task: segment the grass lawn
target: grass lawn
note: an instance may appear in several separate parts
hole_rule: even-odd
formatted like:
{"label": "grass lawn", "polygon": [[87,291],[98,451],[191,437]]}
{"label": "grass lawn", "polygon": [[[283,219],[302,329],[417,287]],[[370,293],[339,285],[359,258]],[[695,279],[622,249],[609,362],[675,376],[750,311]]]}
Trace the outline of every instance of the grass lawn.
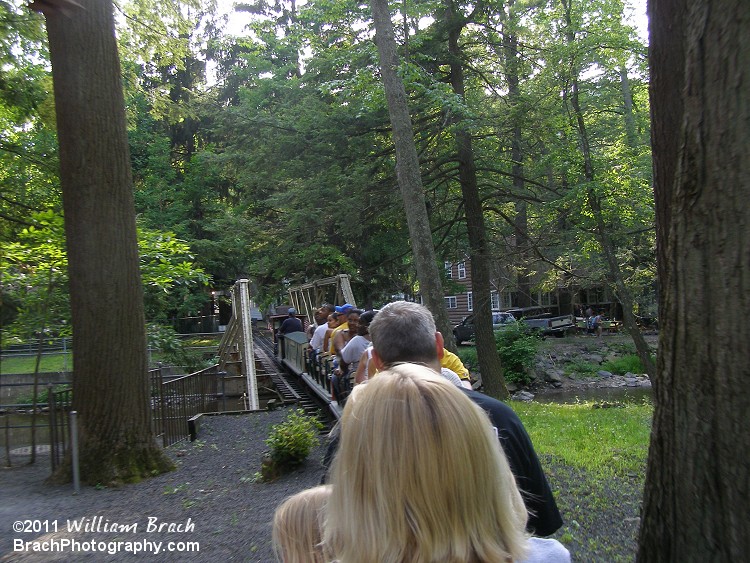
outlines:
{"label": "grass lawn", "polygon": [[546,473],[564,520],[563,527],[553,536],[569,548],[573,560],[579,562],[632,562],[635,557],[653,407],[650,403],[622,405],[610,408],[595,408],[594,401],[571,404],[548,404],[511,402],[530,435]]}
{"label": "grass lawn", "polygon": [[[24,356],[3,357],[0,360],[0,374],[11,374],[34,373],[36,364],[36,356],[32,355]],[[39,372],[52,372],[71,371],[73,366],[72,352],[65,353],[44,354],[41,358]]]}

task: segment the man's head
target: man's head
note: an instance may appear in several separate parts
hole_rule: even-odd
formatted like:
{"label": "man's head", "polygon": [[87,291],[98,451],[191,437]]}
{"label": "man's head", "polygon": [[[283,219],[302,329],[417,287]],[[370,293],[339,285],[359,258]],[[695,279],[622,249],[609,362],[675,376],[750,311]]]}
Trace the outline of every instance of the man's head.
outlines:
{"label": "man's head", "polygon": [[416,303],[404,301],[399,301],[388,304],[381,309],[370,324],[369,329],[373,344],[373,352],[377,367],[388,367],[403,362],[421,363],[440,370],[439,356],[442,352],[443,342],[442,335],[438,332],[432,315],[426,307]]}
{"label": "man's head", "polygon": [[295,316],[297,311],[296,310],[295,308],[291,307],[288,310],[288,315],[291,316]]}

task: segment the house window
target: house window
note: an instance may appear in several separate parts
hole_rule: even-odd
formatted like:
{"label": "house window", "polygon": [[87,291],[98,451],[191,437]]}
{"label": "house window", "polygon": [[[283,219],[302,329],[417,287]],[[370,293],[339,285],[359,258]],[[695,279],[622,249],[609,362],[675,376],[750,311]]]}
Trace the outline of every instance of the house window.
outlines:
{"label": "house window", "polygon": [[452,263],[450,262],[444,262],[444,265],[447,279],[452,279]]}
{"label": "house window", "polygon": [[463,261],[458,263],[457,267],[458,271],[458,279],[464,279],[467,277],[466,270],[466,263]]}
{"label": "house window", "polygon": [[512,294],[510,291],[506,291],[501,293],[501,308],[508,308],[512,307]]}
{"label": "house window", "polygon": [[549,292],[540,292],[538,297],[538,301],[539,305],[545,306],[549,306],[553,305],[553,294]]}
{"label": "house window", "polygon": [[469,311],[473,311],[473,292],[467,292],[467,310]]}
{"label": "house window", "polygon": [[448,296],[444,298],[445,300],[445,304],[447,309],[456,309],[457,307],[457,300],[455,296]]}
{"label": "house window", "polygon": [[498,292],[496,291],[492,291],[491,294],[491,306],[492,310],[498,310],[501,308],[500,303],[500,297]]}

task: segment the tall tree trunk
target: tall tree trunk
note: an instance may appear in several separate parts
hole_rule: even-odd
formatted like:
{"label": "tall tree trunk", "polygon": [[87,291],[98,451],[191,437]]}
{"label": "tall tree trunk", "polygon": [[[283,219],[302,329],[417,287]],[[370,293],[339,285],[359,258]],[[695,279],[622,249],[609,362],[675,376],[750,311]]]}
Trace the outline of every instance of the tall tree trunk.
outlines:
{"label": "tall tree trunk", "polygon": [[655,407],[638,552],[638,561],[743,561],[750,552],[750,524],[746,509],[750,500],[750,433],[747,428],[747,413],[750,409],[750,325],[746,322],[750,309],[750,233],[748,229],[750,190],[750,46],[745,38],[750,24],[750,5],[744,0],[650,0],[651,105],[660,282],[660,334],[657,376],[654,381]]}
{"label": "tall tree trunk", "polygon": [[[472,288],[474,303],[474,325],[478,361],[484,389],[487,394],[499,398],[505,398],[509,395],[504,379],[501,362],[496,346],[492,320],[490,266],[491,255],[488,243],[483,211],[478,186],[472,143],[471,133],[462,122],[461,116],[453,114],[452,119],[455,129],[459,174],[465,213],[472,271]],[[456,94],[463,98],[465,94],[463,59],[461,55],[459,41],[461,30],[463,26],[460,15],[456,13],[452,1],[448,0],[445,11],[448,34],[448,48],[450,63],[451,86]]]}
{"label": "tall tree trunk", "polygon": [[[634,300],[630,291],[626,284],[616,257],[615,246],[605,221],[600,199],[593,187],[595,177],[589,141],[584,116],[579,103],[579,71],[576,64],[572,61],[570,70],[571,88],[568,95],[576,122],[580,146],[584,162],[584,177],[589,186],[587,192],[587,200],[595,221],[597,237],[601,246],[609,272],[609,276],[617,297],[623,308],[623,324],[633,340],[636,348],[637,354],[650,378],[654,377],[656,370],[651,354],[650,349],[637,325],[634,313]],[[571,6],[572,0],[561,0],[565,11],[568,44],[572,44],[575,39],[572,29]]]}
{"label": "tall tree trunk", "polygon": [[[513,183],[514,193],[518,196],[522,195],[524,190],[524,173],[522,143],[522,126],[519,108],[521,99],[520,92],[518,37],[516,32],[517,18],[513,9],[515,1],[510,0],[506,3],[507,13],[504,18],[502,31],[505,74],[508,87],[508,102],[511,112],[511,123],[512,131],[511,150]],[[531,278],[529,265],[531,260],[530,242],[528,236],[528,221],[527,204],[525,200],[519,198],[515,204],[514,230],[519,263],[517,274],[517,295],[514,306],[521,307],[527,307],[532,305],[531,294]]]}
{"label": "tall tree trunk", "polygon": [[[78,0],[80,6],[61,2],[45,2],[56,106],[74,338],[74,407],[79,413],[81,479],[92,484],[137,480],[172,466],[154,440],[151,428],[150,388],[147,371],[145,326],[129,154],[121,80],[111,0]],[[71,6],[62,13],[56,5]]]}
{"label": "tall tree trunk", "polygon": [[398,61],[394,32],[387,0],[370,0],[376,32],[376,41],[393,134],[397,163],[396,167],[397,177],[403,199],[420,290],[426,305],[433,314],[438,328],[443,334],[447,348],[455,351],[456,347],[446,310],[440,272],[438,268],[429,219],[426,206],[412,124],[403,83],[397,73]]}

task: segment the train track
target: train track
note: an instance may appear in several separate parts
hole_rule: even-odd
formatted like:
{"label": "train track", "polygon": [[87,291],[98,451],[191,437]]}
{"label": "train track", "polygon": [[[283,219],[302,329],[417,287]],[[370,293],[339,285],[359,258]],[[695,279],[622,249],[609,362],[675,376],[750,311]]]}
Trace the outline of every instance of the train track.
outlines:
{"label": "train track", "polygon": [[253,334],[253,346],[256,359],[261,364],[275,386],[285,405],[295,404],[310,416],[318,418],[323,424],[326,432],[334,425],[335,419],[328,409],[321,402],[317,395],[309,390],[301,378],[288,374],[286,369],[277,359],[274,354],[273,343],[267,331],[255,330]]}

